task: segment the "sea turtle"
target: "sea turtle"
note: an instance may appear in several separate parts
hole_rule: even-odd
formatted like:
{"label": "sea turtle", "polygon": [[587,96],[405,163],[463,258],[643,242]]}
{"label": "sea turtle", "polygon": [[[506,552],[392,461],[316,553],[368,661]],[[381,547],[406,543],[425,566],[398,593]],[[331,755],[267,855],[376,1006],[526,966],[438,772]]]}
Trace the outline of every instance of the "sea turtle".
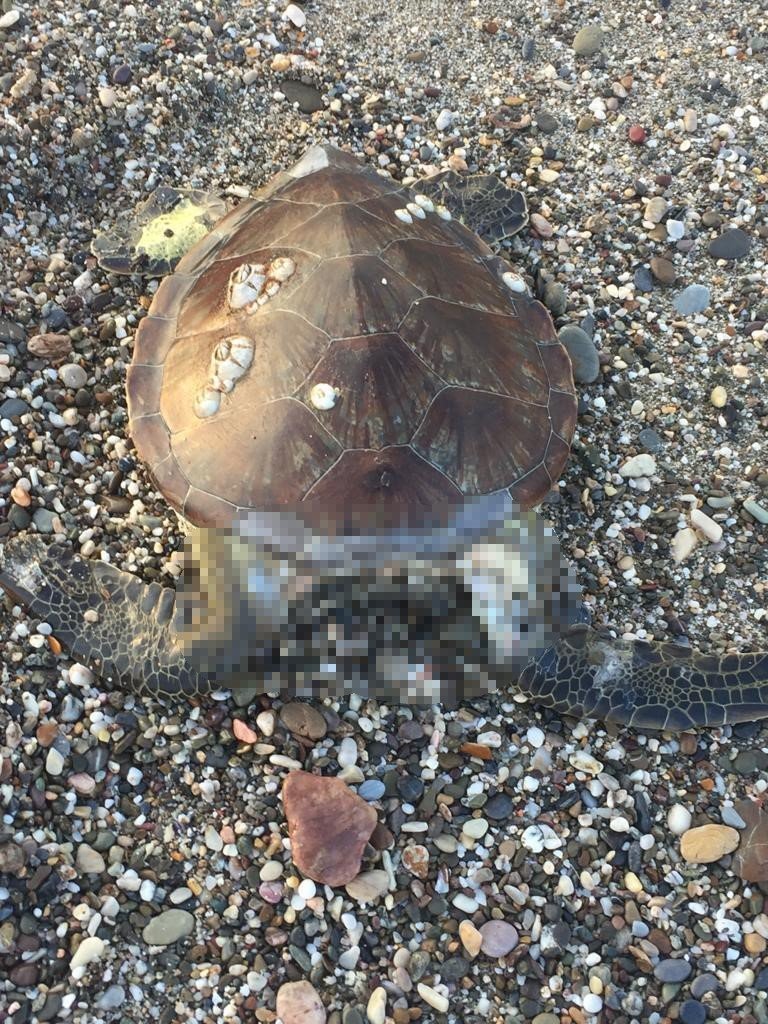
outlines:
{"label": "sea turtle", "polygon": [[524,280],[471,229],[476,225],[495,240],[522,227],[527,211],[520,195],[494,179],[445,175],[410,190],[330,145],[319,145],[209,229],[208,221],[223,211],[212,201],[165,192],[121,240],[97,242],[96,251],[113,270],[169,271],[190,238],[201,236],[160,286],[137,333],[127,384],[131,434],[159,489],[190,526],[188,559],[178,592],[134,578],[101,561],[86,561],[32,535],[7,542],[0,563],[0,586],[50,625],[60,642],[110,680],[168,696],[260,682],[267,691],[287,683],[297,693],[354,690],[408,701],[452,699],[509,685],[563,712],[652,729],[679,729],[768,716],[768,653],[712,658],[676,645],[607,640],[579,620],[574,579],[560,558],[554,533],[531,511],[553,486],[568,457],[577,411],[570,362],[545,308],[529,294]]}

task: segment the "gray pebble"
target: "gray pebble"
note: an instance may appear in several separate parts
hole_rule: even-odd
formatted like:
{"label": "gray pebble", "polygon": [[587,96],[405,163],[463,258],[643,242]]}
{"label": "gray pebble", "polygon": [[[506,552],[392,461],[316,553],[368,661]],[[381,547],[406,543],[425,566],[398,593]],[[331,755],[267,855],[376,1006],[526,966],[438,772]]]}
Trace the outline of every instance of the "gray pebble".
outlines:
{"label": "gray pebble", "polygon": [[101,1010],[105,1010],[114,1009],[122,1005],[125,999],[125,989],[120,984],[114,984],[96,997],[96,1007]]}
{"label": "gray pebble", "polygon": [[565,312],[567,305],[567,294],[563,285],[559,282],[554,281],[550,281],[545,285],[543,296],[544,303],[554,316],[560,316]]}
{"label": "gray pebble", "polygon": [[384,795],[385,787],[382,781],[378,779],[366,779],[359,787],[357,792],[360,797],[365,800],[370,801],[378,800]]}
{"label": "gray pebble", "polygon": [[642,266],[635,271],[633,280],[634,280],[635,287],[638,291],[646,293],[652,291],[654,286],[653,282],[653,278],[648,267]]}
{"label": "gray pebble", "polygon": [[37,508],[32,517],[33,522],[38,531],[45,534],[49,534],[53,532],[53,525],[57,515],[53,511],[43,508]]}
{"label": "gray pebble", "polygon": [[743,509],[756,520],[764,525],[768,524],[768,509],[761,505],[756,501],[752,499],[748,499],[743,504]]}
{"label": "gray pebble", "polygon": [[657,432],[652,428],[645,427],[639,433],[638,438],[640,442],[647,451],[652,453],[656,453],[662,450],[664,444],[663,440]]}
{"label": "gray pebble", "polygon": [[689,961],[682,959],[667,959],[659,962],[654,969],[654,974],[657,979],[663,983],[680,983],[686,980],[690,975],[693,967]]}
{"label": "gray pebble", "polygon": [[708,287],[697,284],[691,284],[673,298],[673,304],[676,310],[682,315],[691,315],[705,310],[710,305],[710,291]]}
{"label": "gray pebble", "polygon": [[149,922],[142,931],[142,937],[145,943],[152,945],[164,946],[169,945],[190,934],[194,927],[194,916],[186,911],[178,909],[171,909],[163,912]]}
{"label": "gray pebble", "polygon": [[66,363],[59,368],[59,377],[66,386],[74,389],[84,387],[88,379],[86,371],[80,366],[74,363]]}
{"label": "gray pebble", "polygon": [[751,239],[744,231],[738,228],[732,228],[725,231],[711,242],[709,246],[709,252],[711,256],[718,259],[735,260],[743,257],[749,252],[751,245]]}
{"label": "gray pebble", "polygon": [[598,24],[589,24],[580,29],[576,35],[573,42],[573,48],[576,54],[580,56],[590,56],[596,54],[601,48],[603,43],[604,33]]}
{"label": "gray pebble", "polygon": [[598,353],[593,342],[581,328],[575,325],[565,325],[559,332],[559,338],[566,349],[573,365],[574,380],[578,383],[589,384],[595,382],[599,376],[600,366]]}
{"label": "gray pebble", "polygon": [[25,414],[30,411],[30,407],[26,402],[19,398],[7,398],[0,406],[0,419],[5,418],[11,419]]}

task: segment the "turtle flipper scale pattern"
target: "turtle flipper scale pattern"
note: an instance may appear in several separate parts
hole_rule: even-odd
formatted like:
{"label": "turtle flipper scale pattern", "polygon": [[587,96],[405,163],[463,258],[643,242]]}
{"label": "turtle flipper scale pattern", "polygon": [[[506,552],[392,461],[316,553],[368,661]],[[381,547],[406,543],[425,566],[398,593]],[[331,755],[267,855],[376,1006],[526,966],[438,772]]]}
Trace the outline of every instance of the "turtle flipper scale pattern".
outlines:
{"label": "turtle flipper scale pattern", "polygon": [[567,714],[592,718],[645,730],[676,731],[739,723],[768,717],[768,652],[712,657],[672,643],[648,643],[607,639],[585,626],[575,626],[527,666],[518,680],[518,688],[533,700]]}
{"label": "turtle flipper scale pattern", "polygon": [[103,562],[80,559],[62,545],[45,542],[41,537],[30,536],[13,539],[5,544],[0,555],[0,586],[33,614],[49,624],[55,637],[77,659],[94,667],[105,681],[128,686],[145,695],[196,695],[212,688],[210,678],[196,671],[173,646],[169,631],[175,600],[175,591],[155,583],[147,585],[137,578]]}
{"label": "turtle flipper scale pattern", "polygon": [[511,188],[494,174],[476,174],[462,175],[452,170],[448,170],[418,181],[412,185],[413,191],[421,194],[444,206],[465,225],[489,242],[500,242],[520,231],[528,221],[528,209],[524,193]]}

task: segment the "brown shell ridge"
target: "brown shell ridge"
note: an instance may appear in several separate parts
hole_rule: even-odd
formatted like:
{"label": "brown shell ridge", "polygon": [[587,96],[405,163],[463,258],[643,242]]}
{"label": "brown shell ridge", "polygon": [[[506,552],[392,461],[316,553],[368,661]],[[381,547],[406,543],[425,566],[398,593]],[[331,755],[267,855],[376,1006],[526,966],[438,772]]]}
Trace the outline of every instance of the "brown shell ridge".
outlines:
{"label": "brown shell ridge", "polygon": [[302,500],[306,499],[317,486],[327,477],[346,454],[353,452],[368,452],[381,456],[392,450],[407,450],[420,461],[434,470],[450,484],[452,488],[460,492],[461,490],[455,481],[439,467],[435,465],[414,448],[412,443],[397,445],[388,445],[381,449],[365,448],[349,448],[342,451],[332,465],[312,483],[303,496]]}
{"label": "brown shell ridge", "polygon": [[462,308],[470,308],[482,313],[492,312],[492,315],[497,316],[507,317],[512,320],[516,319],[513,313],[503,313],[495,311],[489,311],[477,306],[467,303],[454,301],[440,296],[429,294],[423,294],[410,303],[404,315],[398,323],[397,328],[398,333],[401,331],[406,320],[414,307],[420,302],[426,299],[432,299],[435,301]]}

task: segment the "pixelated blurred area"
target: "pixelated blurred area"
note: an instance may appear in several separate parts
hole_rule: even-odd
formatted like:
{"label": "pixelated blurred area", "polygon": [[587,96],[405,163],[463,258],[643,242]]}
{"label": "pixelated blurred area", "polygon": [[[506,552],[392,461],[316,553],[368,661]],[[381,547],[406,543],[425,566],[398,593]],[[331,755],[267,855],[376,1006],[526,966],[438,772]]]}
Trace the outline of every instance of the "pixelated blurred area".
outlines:
{"label": "pixelated blurred area", "polygon": [[337,697],[353,692],[397,703],[454,703],[513,684],[525,664],[578,618],[579,587],[562,558],[553,529],[503,494],[473,499],[424,514],[420,523],[411,516],[399,525],[372,522],[370,510],[345,509],[343,518],[311,508],[286,506],[244,515],[231,527],[193,529],[187,538],[186,569],[180,581],[174,623],[178,648],[204,673],[213,673],[220,687],[252,687],[256,679],[264,679],[264,688],[300,696]]}

